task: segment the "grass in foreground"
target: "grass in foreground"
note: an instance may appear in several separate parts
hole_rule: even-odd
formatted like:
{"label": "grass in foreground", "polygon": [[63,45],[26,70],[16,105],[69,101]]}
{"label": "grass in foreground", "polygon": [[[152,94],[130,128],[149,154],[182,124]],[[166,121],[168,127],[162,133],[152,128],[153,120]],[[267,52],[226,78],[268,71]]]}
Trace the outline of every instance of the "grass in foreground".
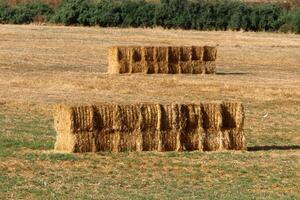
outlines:
{"label": "grass in foreground", "polygon": [[[300,161],[300,152],[296,147],[298,130],[291,129],[289,147],[295,146],[294,150],[253,151],[208,153],[192,152],[177,153],[173,152],[163,153],[145,152],[141,153],[133,152],[122,153],[76,154],[66,154],[56,153],[52,151],[55,139],[55,133],[52,127],[52,118],[35,111],[24,112],[5,107],[0,109],[0,125],[1,129],[0,142],[0,199],[95,199],[218,199],[299,199],[300,177],[299,171]],[[285,132],[285,128],[272,130],[275,136],[267,145],[283,146],[283,140],[279,137],[281,130]],[[265,142],[260,136],[255,139],[250,139],[250,146],[261,146]],[[254,134],[256,127],[246,128],[246,134],[249,138]],[[269,126],[262,130],[269,130]]]}

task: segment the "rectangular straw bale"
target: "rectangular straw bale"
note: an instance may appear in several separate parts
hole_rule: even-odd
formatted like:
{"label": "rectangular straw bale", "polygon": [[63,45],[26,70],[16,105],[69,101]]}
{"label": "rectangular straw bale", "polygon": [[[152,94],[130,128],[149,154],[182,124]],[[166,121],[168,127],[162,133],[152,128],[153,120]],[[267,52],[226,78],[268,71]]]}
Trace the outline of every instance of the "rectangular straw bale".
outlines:
{"label": "rectangular straw bale", "polygon": [[199,60],[192,60],[190,66],[191,64],[191,69],[192,69],[191,73],[194,74],[204,74],[206,73],[205,66],[204,62]]}
{"label": "rectangular straw bale", "polygon": [[179,63],[180,61],[180,56],[181,48],[179,47],[168,47],[168,73],[171,74],[176,74],[181,73],[181,68]]}
{"label": "rectangular straw bale", "polygon": [[202,127],[203,119],[202,121],[201,107],[200,105],[192,104],[188,105],[182,105],[181,108],[180,116],[181,126],[181,132],[180,139],[181,147],[185,150],[191,151],[198,150],[202,151],[203,147],[202,146],[202,136],[204,132]]}
{"label": "rectangular straw bale", "polygon": [[242,104],[237,102],[225,102],[222,104],[223,120],[223,125],[222,129],[224,142],[223,141],[224,148],[235,150],[241,150],[246,149],[246,146],[245,139],[243,131],[244,121],[244,108]]}
{"label": "rectangular straw bale", "polygon": [[240,150],[246,148],[245,138],[243,133],[244,115],[244,109],[242,103],[230,102],[222,103],[177,104],[127,104],[123,105],[113,104],[104,104],[89,106],[66,106],[60,105],[55,107],[54,118],[54,125],[57,132],[57,139],[55,145],[55,149],[71,152],[127,151],[179,151],[186,150],[190,151],[194,150],[205,151],[228,150]]}
{"label": "rectangular straw bale", "polygon": [[110,73],[121,73],[119,74],[126,73],[130,73],[130,67],[131,53],[131,49],[126,47],[112,47],[108,52],[108,62],[109,66],[108,71]]}
{"label": "rectangular straw bale", "polygon": [[85,131],[83,132],[76,132],[75,137],[76,137],[75,142],[74,148],[73,152],[77,153],[84,152],[97,152],[96,144],[96,140],[97,134],[96,132],[91,132]]}
{"label": "rectangular straw bale", "polygon": [[142,56],[144,60],[144,67],[143,72],[147,73],[148,74],[152,74],[156,73],[155,66],[155,61],[156,63],[154,55],[155,47],[142,47],[142,54],[143,54]]}
{"label": "rectangular straw bale", "polygon": [[221,105],[218,103],[203,103],[202,106],[203,125],[203,128],[206,130],[212,129],[215,130],[220,130],[222,126],[222,114]]}
{"label": "rectangular straw bale", "polygon": [[[95,132],[97,127],[96,124],[95,111],[93,106],[80,106],[76,107],[56,107],[59,109],[54,112],[57,113],[54,118],[58,132],[57,141],[54,148],[65,151],[78,152],[92,152],[96,151],[95,146]],[[61,124],[65,124],[68,126],[61,130]],[[70,123],[64,121],[66,120],[72,122]]]}
{"label": "rectangular straw bale", "polygon": [[212,61],[205,61],[207,62],[203,62],[202,65],[203,65],[202,69],[202,73],[211,74],[215,74],[216,72],[216,62]]}
{"label": "rectangular straw bale", "polygon": [[120,138],[120,136],[118,132],[114,130],[114,123],[115,116],[114,118],[115,112],[115,105],[109,104],[102,104],[96,106],[97,110],[96,115],[97,127],[97,131],[96,142],[97,151],[118,151],[118,147]]}
{"label": "rectangular straw bale", "polygon": [[243,127],[244,121],[244,109],[243,105],[239,102],[225,102],[222,104],[223,120],[223,128],[235,128],[240,129]]}
{"label": "rectangular straw bale", "polygon": [[160,150],[160,144],[161,146],[160,137],[160,130],[161,112],[161,108],[159,104],[142,104],[140,108],[140,128],[142,136],[142,149],[143,151],[147,151]]}
{"label": "rectangular straw bale", "polygon": [[222,114],[221,105],[218,103],[204,103],[202,106],[203,127],[204,129],[205,135],[203,139],[203,150],[206,151],[212,151],[221,150],[222,146],[222,134],[221,130],[222,124]]}
{"label": "rectangular straw bale", "polygon": [[144,67],[145,63],[144,60],[145,58],[143,57],[144,53],[142,53],[142,50],[145,50],[140,47],[131,47],[130,49],[129,47],[130,53],[130,62],[129,73],[139,73],[143,72]]}
{"label": "rectangular straw bale", "polygon": [[192,49],[192,54],[191,63],[192,73],[195,74],[203,74],[207,71],[205,71],[205,66],[203,61],[204,55],[204,47],[197,47],[193,46]]}
{"label": "rectangular straw bale", "polygon": [[114,120],[114,128],[115,132],[119,134],[118,148],[117,146],[118,151],[134,151],[141,150],[142,135],[139,129],[140,121],[139,116],[140,118],[139,112],[140,114],[140,107],[137,105],[118,105],[115,107]]}
{"label": "rectangular straw bale", "polygon": [[134,105],[117,105],[115,106],[114,119],[113,117],[114,129],[115,131],[126,132],[130,132],[139,129],[139,115],[140,109],[139,111],[139,106],[132,104]]}
{"label": "rectangular straw bale", "polygon": [[180,73],[193,73],[192,66],[192,47],[180,47],[180,59],[179,63],[180,67]]}
{"label": "rectangular straw bale", "polygon": [[179,150],[180,148],[180,136],[179,115],[179,105],[177,104],[171,104],[169,105],[163,105],[162,108],[162,116],[161,135],[162,145],[161,147],[162,151],[172,151]]}
{"label": "rectangular straw bale", "polygon": [[75,148],[74,152],[94,152],[96,151],[96,147],[95,143],[96,139],[96,135],[95,131],[97,127],[96,128],[96,123],[95,110],[93,106],[82,106],[78,107],[73,107],[72,115],[73,117],[73,127],[76,133],[75,135],[76,139]]}
{"label": "rectangular straw bale", "polygon": [[95,112],[93,107],[91,106],[83,106],[79,107],[73,107],[72,110],[72,115],[71,115],[73,118],[72,123],[73,121],[72,127],[74,130],[74,132],[93,131],[94,131],[96,127],[95,118]]}
{"label": "rectangular straw bale", "polygon": [[169,59],[169,52],[168,54],[169,48],[167,47],[155,47],[154,55],[156,59],[154,60],[156,61],[155,63],[156,73],[160,73],[167,74],[169,73],[169,69],[168,65]]}
{"label": "rectangular straw bale", "polygon": [[112,47],[108,49],[108,73],[113,74],[119,74],[120,72],[120,62],[121,56],[119,56],[119,47]]}
{"label": "rectangular straw bale", "polygon": [[199,47],[193,46],[191,47],[192,53],[192,61],[203,61],[204,53],[204,47]]}
{"label": "rectangular straw bale", "polygon": [[76,138],[74,134],[72,111],[73,113],[72,107],[63,105],[58,105],[54,107],[54,127],[57,133],[57,136],[55,144],[55,149],[63,151],[74,152],[75,140]]}
{"label": "rectangular straw bale", "polygon": [[95,119],[97,123],[97,130],[101,131],[105,131],[110,132],[114,130],[114,113],[115,105],[111,104],[99,104],[101,105],[94,106],[96,110],[95,117]]}
{"label": "rectangular straw bale", "polygon": [[203,61],[215,61],[217,56],[217,51],[215,47],[213,47],[205,46],[204,48]]}

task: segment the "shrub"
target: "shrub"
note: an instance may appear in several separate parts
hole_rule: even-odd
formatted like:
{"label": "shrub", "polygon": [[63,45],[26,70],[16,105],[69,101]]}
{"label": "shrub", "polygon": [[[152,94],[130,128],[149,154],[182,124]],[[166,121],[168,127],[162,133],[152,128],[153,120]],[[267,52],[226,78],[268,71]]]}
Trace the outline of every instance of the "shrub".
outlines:
{"label": "shrub", "polygon": [[289,32],[294,32],[299,34],[300,32],[300,10],[298,9],[293,9],[292,11],[286,12],[282,15],[278,21],[279,21],[280,26],[279,31],[282,32],[286,33]]}
{"label": "shrub", "polygon": [[167,28],[180,28],[189,29],[191,26],[191,18],[189,12],[189,8],[187,0],[161,0],[161,3],[157,5],[155,12],[155,25],[160,26]]}
{"label": "shrub", "polygon": [[103,1],[103,2],[98,3],[92,11],[90,22],[93,25],[99,25],[103,27],[113,27],[120,26],[122,23],[121,8],[119,4],[107,1]]}
{"label": "shrub", "polygon": [[297,10],[294,15],[293,19],[294,29],[296,33],[300,34],[300,10]]}
{"label": "shrub", "polygon": [[238,5],[237,3],[233,9],[228,25],[228,28],[232,30],[238,30],[242,29],[247,31],[248,30],[250,29],[250,17],[251,9],[243,4],[239,3]]}
{"label": "shrub", "polygon": [[147,3],[137,9],[135,17],[136,21],[136,24],[143,27],[153,27],[155,24],[155,16],[156,4],[151,3]]}
{"label": "shrub", "polygon": [[210,30],[215,29],[216,26],[215,25],[216,20],[214,8],[213,4],[210,3],[205,1],[200,1],[196,3],[192,3],[189,10],[191,14],[191,28],[201,30]]}
{"label": "shrub", "polygon": [[26,3],[20,4],[13,8],[13,16],[11,16],[10,22],[17,24],[27,24],[33,22],[34,18],[37,16],[47,16],[53,12],[53,10],[46,4],[38,2],[29,2],[31,3]]}
{"label": "shrub", "polygon": [[0,23],[9,23],[11,21],[13,14],[13,9],[11,9],[8,5],[1,1],[0,2]]}
{"label": "shrub", "polygon": [[149,27],[160,26],[164,28],[175,28],[205,30],[225,30],[229,29],[233,30],[260,31],[281,31],[285,32],[294,31],[300,34],[300,11],[295,8],[292,10],[279,4],[264,3],[260,4],[249,4],[236,0],[160,0],[159,2],[142,0],[103,0],[99,1],[91,0],[62,0],[58,7],[54,10],[45,4],[36,2],[25,3],[14,6],[8,6],[0,0],[0,23],[30,23],[36,18],[40,18],[40,16],[46,16],[46,20],[67,25],[76,25],[78,24],[88,26],[93,25],[97,25],[105,27]]}
{"label": "shrub", "polygon": [[90,25],[91,11],[92,6],[91,5],[88,0],[63,0],[59,6],[56,10],[54,15],[52,16],[51,21],[57,23],[62,23],[66,25],[81,24],[86,25]]}
{"label": "shrub", "polygon": [[127,26],[137,27],[141,26],[146,27],[152,27],[154,26],[155,18],[155,12],[156,4],[150,3],[148,3],[144,1],[126,1],[120,6],[121,10],[121,12],[122,26],[129,27]]}
{"label": "shrub", "polygon": [[294,25],[291,23],[287,23],[285,24],[284,24],[280,27],[279,32],[287,33],[292,32],[294,32]]}

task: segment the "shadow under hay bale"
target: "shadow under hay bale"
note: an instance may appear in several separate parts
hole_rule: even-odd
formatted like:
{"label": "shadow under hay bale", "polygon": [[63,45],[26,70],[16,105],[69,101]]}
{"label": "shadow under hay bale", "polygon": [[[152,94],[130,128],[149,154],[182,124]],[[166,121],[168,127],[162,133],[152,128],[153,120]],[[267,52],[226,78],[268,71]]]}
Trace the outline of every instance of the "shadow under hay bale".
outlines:
{"label": "shadow under hay bale", "polygon": [[75,106],[59,105],[55,107],[54,122],[55,129],[57,132],[57,139],[55,145],[56,150],[72,152],[88,152],[111,151],[117,152],[128,151],[205,151],[232,150],[240,150],[247,149],[243,132],[244,114],[243,105],[240,103],[226,103],[184,104],[170,104],[166,105],[158,104],[138,104],[126,105],[106,104],[87,106]]}
{"label": "shadow under hay bale", "polygon": [[202,47],[193,47],[195,46],[187,47],[146,47],[130,46],[128,47],[110,47],[108,51],[108,73],[112,74],[135,73],[139,73],[154,74],[158,73],[169,74],[180,74],[184,73],[195,74],[211,74],[215,73],[216,65],[217,50],[216,47],[210,47],[206,46]]}
{"label": "shadow under hay bale", "polygon": [[247,150],[250,151],[276,151],[281,150],[279,151],[292,150],[300,150],[300,145],[283,146],[273,145],[271,146],[256,146],[248,147]]}

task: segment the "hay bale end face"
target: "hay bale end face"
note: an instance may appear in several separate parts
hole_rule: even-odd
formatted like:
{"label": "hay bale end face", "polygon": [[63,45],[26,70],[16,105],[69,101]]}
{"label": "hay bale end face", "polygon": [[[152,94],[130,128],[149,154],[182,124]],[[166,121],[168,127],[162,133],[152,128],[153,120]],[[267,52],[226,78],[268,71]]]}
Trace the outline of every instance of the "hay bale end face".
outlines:
{"label": "hay bale end face", "polygon": [[129,47],[110,47],[108,50],[108,73],[112,74],[135,73],[139,73],[152,74],[156,73],[171,74],[179,74],[183,73],[196,74],[211,74],[215,73],[216,65],[217,50],[216,47],[211,47],[207,46],[201,47],[197,47],[193,46],[189,47],[145,47],[131,46]]}
{"label": "hay bale end face", "polygon": [[84,152],[115,151],[113,152],[132,151],[206,151],[231,150],[242,150],[246,148],[245,138],[243,133],[244,113],[243,104],[237,103],[224,102],[226,103],[172,104],[167,105],[157,104],[140,104],[126,105],[106,104],[87,106],[68,106],[60,105],[55,107],[54,121],[54,125],[57,135],[55,146],[55,150],[79,153]]}

